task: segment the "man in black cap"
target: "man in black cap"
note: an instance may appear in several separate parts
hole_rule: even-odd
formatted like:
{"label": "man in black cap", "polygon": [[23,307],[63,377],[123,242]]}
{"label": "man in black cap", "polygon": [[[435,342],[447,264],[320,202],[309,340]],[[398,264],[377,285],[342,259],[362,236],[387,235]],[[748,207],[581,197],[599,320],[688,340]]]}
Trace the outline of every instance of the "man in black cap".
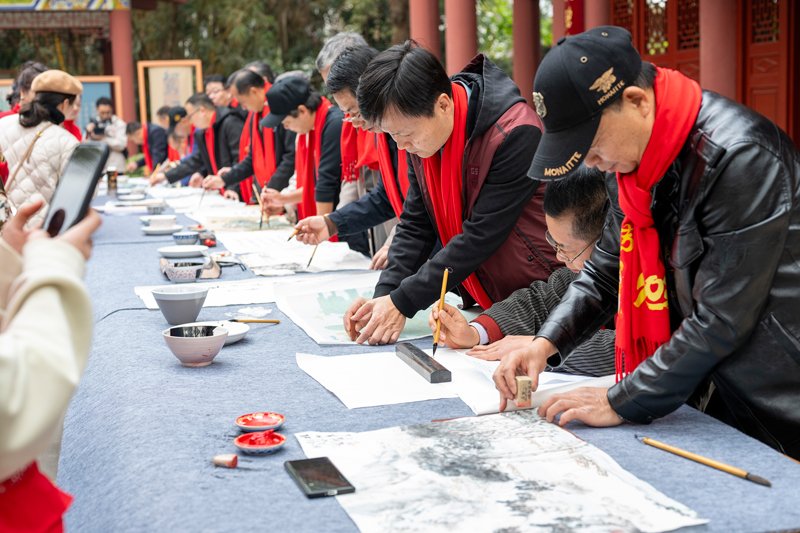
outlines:
{"label": "man in black cap", "polygon": [[126,133],[128,140],[134,142],[137,146],[141,146],[144,157],[136,161],[131,161],[126,164],[126,171],[130,173],[144,166],[147,174],[153,172],[157,165],[163,162],[167,159],[168,146],[167,139],[167,134],[163,128],[155,124],[147,122],[144,125],[137,121],[127,123],[126,129]]}
{"label": "man in black cap", "polygon": [[[185,108],[189,119],[195,127],[194,142],[197,148],[194,153],[179,166],[166,172],[158,172],[151,177],[151,185],[166,181],[173,183],[196,173],[205,176],[217,173],[220,168],[233,165],[238,160],[239,142],[244,122],[241,116],[227,107],[215,107],[207,95],[198,93],[188,99]],[[238,200],[238,186],[225,190],[225,196]]]}
{"label": "man in black cap", "polygon": [[625,29],[602,26],[562,40],[549,52],[535,76],[534,99],[546,128],[529,173],[533,179],[556,180],[569,175],[581,164],[610,172],[606,185],[612,204],[604,232],[581,276],[574,282],[529,347],[506,354],[495,374],[503,408],[515,391],[515,372],[523,372],[535,381],[547,363],[556,368],[579,346],[616,313],[617,384],[609,389],[584,388],[551,397],[538,410],[551,421],[561,412],[560,424],[577,419],[594,426],[614,426],[626,420],[643,424],[666,415],[687,402],[789,455],[800,459],[800,243],[800,155],[789,137],[766,118],[715,93],[705,91],[678,72],[643,63]]}
{"label": "man in black cap", "polygon": [[[274,78],[265,78],[256,71],[246,68],[233,73],[228,81],[231,92],[243,108],[249,112],[240,142],[239,162],[231,168],[227,167],[220,169],[218,175],[206,177],[203,185],[206,189],[228,187],[239,183],[243,202],[257,205],[257,198],[253,197],[254,188],[260,192],[265,187],[279,191],[287,187],[294,171],[296,134],[286,129],[280,124],[274,128],[263,128],[258,122],[269,114],[265,92],[269,89]],[[268,74],[272,77],[272,72],[267,65],[262,64]]]}

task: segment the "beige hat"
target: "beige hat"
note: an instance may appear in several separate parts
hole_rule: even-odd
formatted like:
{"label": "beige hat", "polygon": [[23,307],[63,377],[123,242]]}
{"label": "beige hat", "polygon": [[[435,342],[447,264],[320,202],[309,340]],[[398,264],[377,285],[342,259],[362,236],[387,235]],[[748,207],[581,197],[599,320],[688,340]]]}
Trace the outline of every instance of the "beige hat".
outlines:
{"label": "beige hat", "polygon": [[56,92],[71,95],[80,95],[83,91],[82,83],[74,77],[60,70],[48,70],[35,77],[31,86],[31,90],[35,92]]}

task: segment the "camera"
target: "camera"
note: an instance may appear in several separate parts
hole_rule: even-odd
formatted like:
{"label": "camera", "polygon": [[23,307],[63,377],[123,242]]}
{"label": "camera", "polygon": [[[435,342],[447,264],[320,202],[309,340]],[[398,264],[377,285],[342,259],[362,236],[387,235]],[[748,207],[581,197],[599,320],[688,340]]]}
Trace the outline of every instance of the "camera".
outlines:
{"label": "camera", "polygon": [[105,129],[111,122],[111,120],[102,120],[98,115],[90,121],[95,124],[95,127],[93,133],[98,136],[105,136]]}

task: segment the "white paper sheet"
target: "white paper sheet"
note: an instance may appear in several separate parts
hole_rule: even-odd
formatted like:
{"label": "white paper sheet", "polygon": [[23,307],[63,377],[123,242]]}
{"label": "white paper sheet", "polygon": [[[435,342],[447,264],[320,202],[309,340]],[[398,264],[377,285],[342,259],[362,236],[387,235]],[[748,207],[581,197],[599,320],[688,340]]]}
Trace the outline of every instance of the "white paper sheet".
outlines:
{"label": "white paper sheet", "polygon": [[[276,271],[295,272],[308,272],[368,270],[372,261],[359,253],[352,251],[346,243],[334,243],[326,241],[320,244],[314,254],[314,246],[305,245],[293,239],[289,239],[294,230],[288,228],[254,232],[228,231],[216,231],[216,237],[227,249],[239,255],[241,260],[258,275],[276,275]],[[313,254],[313,260],[309,264]]]}
{"label": "white paper sheet", "polygon": [[522,532],[639,532],[658,533],[708,522],[691,509],[665,495],[623,469],[606,453],[566,431],[546,422],[530,410],[483,417],[474,417],[359,433],[331,433],[305,432],[295,434],[307,457],[328,457],[356,489],[355,493],[337,496],[337,500],[362,533],[407,532],[444,533],[467,531],[476,533],[505,531]]}
{"label": "white paper sheet", "polygon": [[[493,373],[500,362],[482,360],[467,356],[464,352],[443,348],[437,350],[436,360],[451,372],[452,382],[432,385],[402,361],[391,346],[392,351],[328,357],[297,353],[296,357],[299,367],[337,396],[349,408],[385,405],[450,397],[460,397],[476,415],[498,413],[500,397],[492,378]],[[536,408],[552,394],[568,391],[581,386],[608,387],[614,384],[614,376],[596,378],[552,372],[545,372],[539,375],[539,387],[532,395],[532,408]],[[506,411],[520,410],[512,402],[508,402]],[[376,379],[376,376],[392,376],[388,379]],[[423,350],[430,356],[433,350]]]}
{"label": "white paper sheet", "polygon": [[[343,322],[344,313],[354,299],[358,297],[371,298],[376,284],[380,276],[380,271],[368,271],[333,274],[323,284],[314,278],[307,278],[294,285],[276,288],[276,302],[281,310],[319,344],[355,344],[344,331]],[[413,318],[407,320],[398,342],[430,336],[431,331],[427,321],[429,309],[418,312]],[[451,305],[460,304],[460,298],[449,292],[444,300]]]}
{"label": "white paper sheet", "polygon": [[334,394],[350,409],[457,397],[456,394],[441,384],[430,384],[393,353],[388,353],[367,353],[345,356],[322,356],[300,353],[295,354],[298,366]]}
{"label": "white paper sheet", "polygon": [[[474,413],[480,415],[499,412],[500,397],[492,377],[500,361],[487,361],[468,356],[465,351],[438,348],[435,359],[452,373],[452,383],[445,384],[463,400]],[[543,372],[539,377],[538,389],[531,396],[531,408],[535,408],[542,404],[552,394],[565,392],[583,386],[607,388],[615,383],[614,375],[597,378],[554,372]],[[506,411],[520,410],[513,402],[507,402]],[[429,356],[433,350],[424,350]]]}

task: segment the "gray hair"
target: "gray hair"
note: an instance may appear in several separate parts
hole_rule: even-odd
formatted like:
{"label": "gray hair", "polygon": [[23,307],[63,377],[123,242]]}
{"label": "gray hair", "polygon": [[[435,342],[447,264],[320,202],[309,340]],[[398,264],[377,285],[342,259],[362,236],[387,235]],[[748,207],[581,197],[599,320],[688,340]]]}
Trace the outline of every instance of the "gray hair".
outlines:
{"label": "gray hair", "polygon": [[289,71],[281,74],[276,77],[275,80],[276,83],[281,80],[286,78],[293,77],[298,77],[310,82],[310,76],[306,72],[299,70],[292,70],[294,71]]}
{"label": "gray hair", "polygon": [[352,47],[369,46],[361,34],[353,32],[340,32],[327,40],[318,55],[315,64],[316,68],[320,73],[324,70],[329,69],[338,56],[347,48]]}

